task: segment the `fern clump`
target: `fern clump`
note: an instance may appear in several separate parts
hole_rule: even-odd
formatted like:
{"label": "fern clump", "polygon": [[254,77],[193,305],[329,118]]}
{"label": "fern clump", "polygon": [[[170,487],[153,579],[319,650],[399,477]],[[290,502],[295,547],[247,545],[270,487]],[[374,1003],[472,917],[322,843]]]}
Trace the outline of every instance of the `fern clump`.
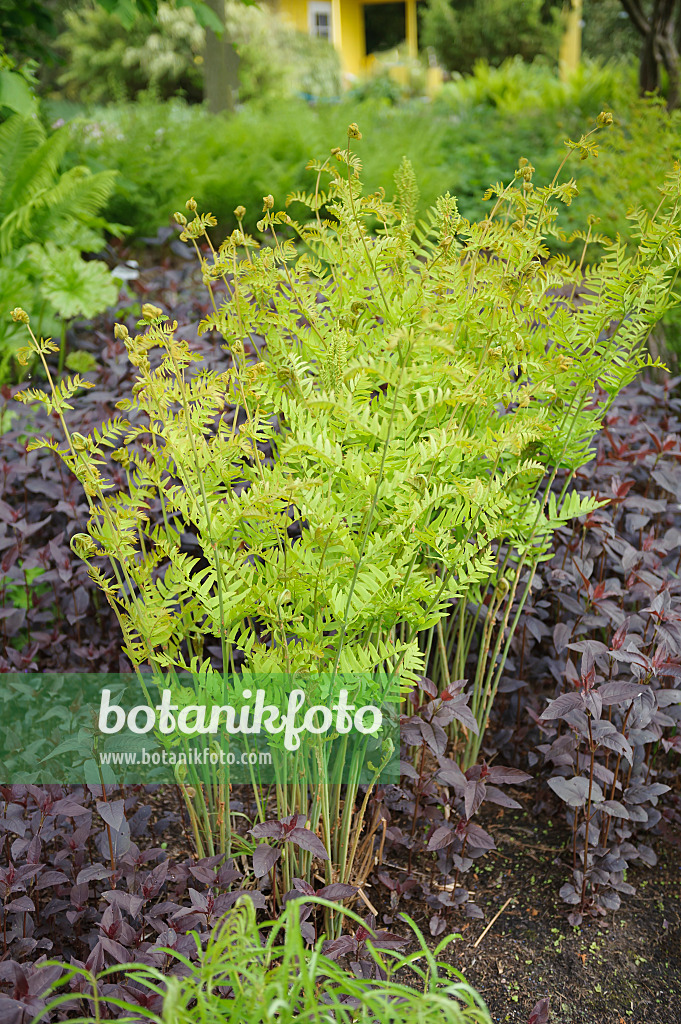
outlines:
{"label": "fern clump", "polygon": [[[545,554],[556,526],[597,506],[551,497],[545,476],[585,465],[606,405],[646,362],[643,347],[648,331],[669,304],[669,280],[678,262],[678,226],[673,205],[680,177],[678,167],[668,179],[656,217],[634,213],[642,243],[634,258],[618,243],[606,243],[603,262],[583,268],[563,257],[552,258],[545,239],[558,231],[556,202],[569,204],[578,191],[574,180],[535,188],[525,160],[510,185],[490,188],[493,210],[480,224],[463,220],[451,195],[442,196],[423,223],[415,224],[418,189],[408,163],[399,170],[395,199],[362,194],[359,158],[347,148],[311,165],[317,188],[289,196],[286,204],[310,209],[313,220],[300,224],[266,197],[260,226],[272,243],[262,246],[238,228],[203,265],[205,284],[224,277],[231,295],[200,326],[220,333],[232,358],[223,374],[194,371],[195,356],[160,309],[149,307],[139,335],[117,328],[139,373],[131,397],[119,403],[122,417],[78,445],[60,451],[93,500],[88,533],[115,570],[105,587],[124,625],[125,652],[134,664],[195,669],[203,664],[206,639],[214,636],[223,646],[224,665],[244,662],[258,672],[365,671],[396,661],[408,679],[424,670],[417,636],[497,571],[499,543],[512,544],[511,562],[534,563]],[[185,241],[205,240],[214,218],[195,212],[181,234]],[[260,360],[248,360],[244,343],[255,336],[265,340]],[[186,530],[198,539],[202,556],[189,556],[180,539]],[[158,500],[161,519],[138,513]],[[115,487],[110,474],[116,462],[125,468]],[[608,396],[595,407],[593,399],[599,388]],[[573,296],[555,295],[568,281]]]}
{"label": "fern clump", "polygon": [[64,172],[59,170],[68,142],[68,132],[60,129],[48,136],[37,117],[15,115],[0,125],[0,303],[4,308],[0,323],[0,380],[6,378],[14,355],[22,343],[20,332],[8,316],[11,305],[19,303],[36,316],[38,333],[62,333],[62,360],[66,322],[76,315],[92,317],[116,300],[117,288],[104,262],[83,260],[81,252],[99,252],[104,246],[103,229],[119,227],[109,224],[98,215],[113,191],[116,171],[103,171],[93,174],[85,167],[78,166]]}
{"label": "fern clump", "polygon": [[[669,173],[656,213],[633,212],[638,251],[600,239],[604,255],[597,265],[552,256],[548,241],[560,231],[558,211],[578,194],[573,178],[535,185],[533,167],[524,159],[510,182],[489,189],[490,213],[480,223],[465,221],[448,193],[417,222],[418,187],[408,163],[401,165],[393,198],[362,192],[360,160],[350,147],[362,134],[351,124],[347,147],[311,164],[312,190],[290,195],[284,209],[265,196],[259,243],[242,230],[243,208],[235,210],[239,226],[216,251],[207,232],[215,220],[188,201],[189,218],[178,212],[184,240],[195,244],[214,309],[201,328],[221,335],[229,358],[222,373],[201,371],[196,356],[161,309],[146,305],[138,334],[117,326],[138,375],[131,396],[117,405],[121,415],[88,437],[66,434],[66,444],[47,438],[30,443],[53,447],[82,482],[91,504],[87,532],[73,541],[120,619],[127,658],[164,676],[185,669],[199,677],[243,666],[254,673],[298,677],[390,673],[410,685],[434,664],[448,681],[464,677],[477,621],[484,622],[470,700],[478,725],[459,739],[464,760],[474,763],[519,611],[558,526],[599,506],[570,492],[570,476],[592,458],[592,441],[608,405],[644,364],[647,332],[669,305],[681,253],[679,226],[680,168]],[[41,401],[60,415],[81,382],[75,378],[49,396],[26,390],[18,398]],[[592,132],[568,148],[588,157],[595,147]],[[32,336],[30,346],[47,363],[47,346]],[[214,281],[227,285],[228,300],[219,304]],[[246,355],[258,338],[259,358]],[[583,250],[598,238],[589,230]],[[602,114],[594,133],[611,120]],[[198,242],[211,246],[206,260]]]}

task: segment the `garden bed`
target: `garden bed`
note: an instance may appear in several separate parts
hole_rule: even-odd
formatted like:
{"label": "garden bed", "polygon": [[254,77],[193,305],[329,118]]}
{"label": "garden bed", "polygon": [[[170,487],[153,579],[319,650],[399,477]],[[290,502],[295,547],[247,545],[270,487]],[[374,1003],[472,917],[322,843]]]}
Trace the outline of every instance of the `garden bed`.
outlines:
{"label": "garden bed", "polygon": [[[681,1019],[681,909],[678,896],[681,885],[681,830],[678,824],[653,843],[660,859],[655,869],[635,869],[626,876],[638,889],[621,908],[602,922],[588,922],[576,930],[569,926],[558,893],[569,862],[569,836],[557,829],[548,817],[532,817],[532,795],[521,801],[524,813],[500,812],[497,826],[490,826],[498,849],[480,869],[475,885],[475,899],[486,915],[481,922],[464,923],[453,918],[450,925],[463,936],[446,955],[484,997],[495,1022],[526,1024],[530,1012],[540,996],[550,996],[551,1019],[567,1024],[677,1024]],[[408,902],[405,909],[426,928],[426,914]],[[485,935],[485,930],[501,908],[506,908]]]}
{"label": "garden bed", "polygon": [[[30,1012],[35,962],[48,954],[85,964],[93,971],[138,960],[168,967],[164,946],[188,954],[192,929],[206,939],[219,918],[243,893],[263,916],[281,909],[274,864],[288,837],[319,859],[308,863],[315,886],[371,916],[366,926],[404,934],[403,911],[434,937],[462,933],[446,953],[485,996],[497,1021],[525,1022],[536,1001],[546,995],[562,1024],[622,1021],[673,1024],[681,985],[678,951],[679,813],[677,678],[681,677],[681,555],[681,407],[676,380],[647,378],[626,388],[606,414],[592,461],[576,471],[577,511],[556,519],[552,551],[526,576],[528,597],[496,680],[481,748],[469,756],[475,725],[462,679],[450,679],[445,640],[426,654],[426,669],[445,686],[421,675],[404,705],[402,782],[368,791],[363,845],[366,870],[346,876],[321,875],[324,849],[316,833],[265,805],[267,823],[247,829],[255,809],[236,787],[230,798],[243,849],[231,863],[223,854],[195,859],[191,854],[193,826],[173,790],[105,792],[98,785],[65,793],[60,788],[3,788],[4,943],[0,982]],[[49,449],[25,453],[26,440],[45,428],[38,415],[9,403],[15,389],[5,388],[0,412],[5,442],[2,467],[3,669],[14,672],[127,671],[114,618],[67,542],[88,515],[79,490]],[[176,240],[162,267],[143,268],[115,315],[131,331],[141,312],[150,330],[159,330],[159,310],[142,304],[151,298],[180,321],[178,336],[188,338],[211,370],[231,365],[211,334],[198,335],[197,324],[210,310],[189,255]],[[112,414],[133,381],[120,328],[112,341],[108,317],[72,335],[99,386],[65,415],[70,430],[85,435]],[[495,623],[496,605],[510,590],[504,577],[497,589],[462,606],[461,621]],[[470,758],[466,774],[447,757],[445,707],[458,708],[454,756]],[[610,747],[591,740],[591,719],[571,714],[593,691],[604,696],[592,706],[599,739],[617,734]],[[599,818],[600,845],[589,848],[592,797],[607,807],[615,823]],[[315,941],[323,923],[313,913],[302,921],[306,940]],[[295,876],[288,899],[321,891]],[[345,936],[338,935],[325,950],[343,959]],[[255,852],[264,846],[273,859],[257,871]],[[477,647],[455,667],[474,672]],[[292,334],[300,325],[300,308],[292,305]],[[581,748],[588,724],[591,764]],[[369,393],[379,406],[388,384]],[[352,309],[354,329],[365,306]],[[121,469],[113,481],[125,487]]]}

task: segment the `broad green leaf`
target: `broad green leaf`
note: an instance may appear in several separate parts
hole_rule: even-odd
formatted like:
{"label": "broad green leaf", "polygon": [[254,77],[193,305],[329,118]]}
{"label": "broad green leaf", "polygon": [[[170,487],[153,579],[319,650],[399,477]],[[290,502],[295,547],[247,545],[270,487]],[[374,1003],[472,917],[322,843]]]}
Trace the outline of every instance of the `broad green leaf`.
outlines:
{"label": "broad green leaf", "polygon": [[76,316],[91,318],[116,301],[117,290],[107,266],[99,261],[85,261],[75,249],[58,247],[49,242],[44,246],[32,246],[32,255],[36,266],[42,274],[42,293],[63,319],[70,319]]}
{"label": "broad green leaf", "polygon": [[37,101],[28,83],[22,75],[8,69],[0,69],[0,107],[6,107],[24,116],[33,114],[37,108]]}

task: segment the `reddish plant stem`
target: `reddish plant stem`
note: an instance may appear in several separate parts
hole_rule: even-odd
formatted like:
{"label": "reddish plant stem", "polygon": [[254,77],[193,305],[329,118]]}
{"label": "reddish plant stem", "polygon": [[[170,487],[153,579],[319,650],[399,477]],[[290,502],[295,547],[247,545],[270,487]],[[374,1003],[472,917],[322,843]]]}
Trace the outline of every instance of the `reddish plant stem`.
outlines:
{"label": "reddish plant stem", "polygon": [[589,784],[585,830],[583,868],[583,873],[581,897],[581,907],[584,909],[587,879],[589,836],[591,813],[592,795],[595,753],[595,746],[593,740],[591,721],[591,717],[587,718],[589,733],[590,761]]}
{"label": "reddish plant stem", "polygon": [[[453,887],[452,893],[455,898],[460,872],[460,867],[457,867]],[[463,860],[467,843],[468,836],[466,835],[464,838],[460,855],[461,860]]]}

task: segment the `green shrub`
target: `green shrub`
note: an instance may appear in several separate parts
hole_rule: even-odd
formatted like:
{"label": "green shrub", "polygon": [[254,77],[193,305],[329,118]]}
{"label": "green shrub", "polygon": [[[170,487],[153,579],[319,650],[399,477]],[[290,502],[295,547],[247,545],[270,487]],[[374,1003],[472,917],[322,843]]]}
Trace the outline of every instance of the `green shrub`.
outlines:
{"label": "green shrub", "polygon": [[[453,76],[453,80],[445,84],[438,98],[438,103],[457,111],[464,111],[484,105],[514,116],[535,112],[573,111],[575,119],[582,120],[605,105],[627,110],[636,102],[638,93],[636,71],[633,65],[587,62],[583,63],[565,80],[559,78],[552,67],[540,57],[529,66],[519,55],[508,59],[496,68],[483,58],[476,60],[471,74]],[[543,118],[549,128],[548,119]]]}
{"label": "green shrub", "polygon": [[443,66],[449,70],[463,73],[471,71],[476,61],[482,58],[495,66],[510,56],[518,55],[525,60],[531,60],[541,53],[556,58],[561,27],[556,15],[557,6],[553,6],[547,16],[545,0],[525,0],[521,4],[515,0],[429,0],[424,12],[422,38],[425,45],[434,49]]}
{"label": "green shrub", "polygon": [[0,126],[0,317],[0,380],[7,377],[13,355],[20,344],[19,326],[8,318],[11,306],[22,305],[34,318],[38,333],[62,333],[62,359],[66,322],[76,315],[91,317],[115,301],[117,290],[105,263],[83,260],[80,252],[97,252],[104,246],[103,230],[108,224],[98,215],[113,191],[115,172],[106,170],[93,175],[87,167],[77,166],[63,173],[59,169],[69,137],[66,130],[57,131],[48,137],[37,118],[15,115]]}
{"label": "green shrub", "polygon": [[613,58],[629,58],[639,60],[642,42],[640,35],[632,23],[620,0],[583,0],[582,50],[585,55],[593,59],[609,60]]}
{"label": "green shrub", "polygon": [[66,31],[59,36],[57,43],[66,55],[67,70],[59,77],[59,84],[65,89],[67,97],[84,102],[123,101],[136,98],[141,91],[149,90],[159,98],[166,98],[180,92],[198,101],[202,94],[201,53],[204,43],[204,32],[189,7],[176,7],[174,2],[159,2],[157,21],[138,13],[131,25],[125,25],[115,13],[110,13],[93,0],[65,13]]}
{"label": "green shrub", "polygon": [[54,62],[55,54],[52,45],[56,32],[54,4],[38,0],[0,0],[0,38],[4,51],[17,63],[27,63],[35,67],[39,61],[42,65]]}
{"label": "green shrub", "polygon": [[[68,67],[59,80],[68,97],[86,103],[122,102],[139,98],[146,93],[157,100],[182,95],[191,101],[201,101],[203,85],[203,57],[205,34],[190,7],[177,5],[175,1],[159,3],[156,20],[138,13],[131,26],[124,26],[116,15],[109,13],[93,1],[64,14],[68,29],[59,37],[58,43],[67,56]],[[226,3],[227,31],[239,55],[240,101],[255,99],[261,101],[303,94],[318,97],[337,96],[340,91],[340,64],[337,52],[329,43],[291,28],[267,10],[235,0]]]}
{"label": "green shrub", "polygon": [[547,176],[564,151],[563,138],[578,130],[578,125],[596,108],[614,108],[614,123],[607,140],[580,172],[579,189],[584,202],[573,204],[561,217],[565,238],[556,238],[552,245],[573,255],[579,251],[579,240],[568,241],[574,232],[586,230],[585,210],[600,218],[598,231],[611,238],[619,235],[633,245],[632,222],[627,214],[636,204],[654,210],[659,198],[658,186],[668,168],[681,156],[681,120],[677,111],[669,114],[659,100],[639,98],[635,66],[583,64],[567,81],[560,81],[547,66],[537,62],[529,67],[516,57],[495,69],[480,61],[470,76],[461,77],[445,85],[435,105],[435,117],[444,119],[444,110],[454,112],[458,119],[458,153],[451,159],[454,167],[460,162],[456,157],[465,155],[469,172],[461,179],[455,174],[460,203],[469,216],[483,216],[481,176],[508,178],[511,160],[535,152],[538,175]]}
{"label": "green shrub", "polygon": [[[183,971],[178,977],[145,965],[109,968],[96,977],[78,966],[67,968],[56,988],[76,977],[85,990],[82,999],[92,999],[92,992],[98,992],[100,1003],[107,1003],[125,1013],[125,1021],[165,1024],[222,1024],[228,1020],[249,1024],[293,1024],[294,1020],[303,1024],[419,1024],[491,1024],[490,1016],[480,996],[468,985],[461,974],[439,958],[456,936],[446,936],[432,952],[413,920],[402,914],[420,946],[413,954],[371,952],[371,958],[385,975],[374,979],[356,978],[322,953],[321,938],[310,952],[302,941],[298,902],[289,903],[277,922],[256,923],[252,902],[246,897],[214,927],[204,950],[198,944],[196,963],[170,949],[165,950],[170,962],[177,961]],[[128,985],[139,986],[144,994],[163,993],[163,1010],[158,1014],[106,994],[106,986],[123,974]],[[74,1024],[98,1024],[100,1017],[74,1016],[77,997],[70,993],[51,1000],[49,1008],[66,1007]],[[407,967],[417,983],[410,986],[395,980],[396,974]],[[363,923],[355,913],[343,911],[357,925]],[[310,897],[309,902],[324,905],[326,901]]]}

